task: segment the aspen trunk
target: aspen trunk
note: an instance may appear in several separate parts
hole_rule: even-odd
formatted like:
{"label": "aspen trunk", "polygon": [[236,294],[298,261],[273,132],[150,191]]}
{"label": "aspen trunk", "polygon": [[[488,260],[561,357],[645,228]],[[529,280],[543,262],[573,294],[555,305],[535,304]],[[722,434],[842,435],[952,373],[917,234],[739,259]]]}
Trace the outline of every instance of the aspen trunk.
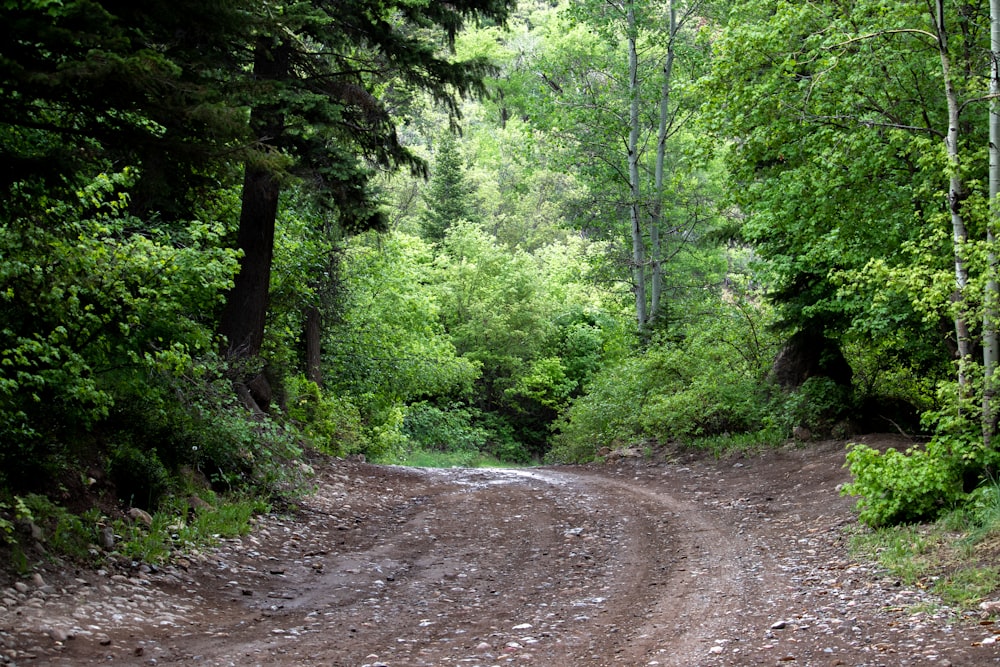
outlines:
{"label": "aspen trunk", "polygon": [[630,204],[629,208],[631,225],[633,274],[637,323],[640,331],[646,328],[648,318],[646,308],[645,243],[642,232],[640,209],[639,152],[639,113],[640,95],[638,77],[637,31],[634,2],[629,2],[627,6],[627,28],[629,71],[630,127],[628,146],[628,168],[630,191]]}
{"label": "aspen trunk", "polygon": [[654,177],[654,196],[650,227],[651,263],[651,298],[649,320],[653,323],[660,314],[663,282],[662,266],[664,254],[662,244],[664,184],[664,166],[666,151],[672,72],[675,54],[674,49],[677,26],[676,12],[673,0],[668,1],[669,28],[667,52],[662,70],[662,83],[659,114],[658,141]]}
{"label": "aspen trunk", "polygon": [[961,163],[959,151],[960,109],[951,72],[947,33],[944,23],[944,0],[937,0],[937,34],[948,113],[948,131],[945,139],[950,173],[948,200],[953,236],[955,283],[954,299],[956,306],[954,321],[959,359],[958,383],[963,396],[968,390],[968,378],[967,365],[972,355],[972,343],[966,301],[967,297],[968,271],[965,255],[968,236],[962,209],[966,195],[960,169]]}
{"label": "aspen trunk", "polygon": [[1000,70],[1000,0],[990,0],[991,31],[991,68],[989,92],[991,97],[989,109],[989,179],[990,208],[987,226],[987,282],[984,297],[983,343],[984,353],[983,435],[985,446],[991,448],[997,426],[996,408],[994,404],[995,392],[995,373],[1000,355],[1000,336],[998,332],[998,301],[1000,297],[1000,286],[998,282],[998,258],[995,250],[997,230],[1000,226],[1000,140]]}

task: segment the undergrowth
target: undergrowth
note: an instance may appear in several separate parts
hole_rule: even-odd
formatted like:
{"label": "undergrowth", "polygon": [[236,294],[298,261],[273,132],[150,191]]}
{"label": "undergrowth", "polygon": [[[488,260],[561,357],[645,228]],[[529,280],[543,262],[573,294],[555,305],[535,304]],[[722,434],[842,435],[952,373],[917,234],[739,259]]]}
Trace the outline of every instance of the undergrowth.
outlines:
{"label": "undergrowth", "polygon": [[440,468],[460,467],[467,468],[498,467],[510,467],[511,463],[505,463],[496,458],[479,451],[439,451],[419,449],[414,449],[407,452],[392,462],[396,464],[415,467]]}
{"label": "undergrowth", "polygon": [[932,590],[946,603],[960,609],[971,609],[1000,592],[1000,568],[997,564],[1000,553],[1000,484],[994,481],[982,486],[968,496],[966,502],[947,513],[933,523],[911,524],[859,529],[851,538],[851,549],[855,557],[875,560],[903,584]]}
{"label": "undergrowth", "polygon": [[753,454],[782,446],[787,440],[783,431],[771,428],[748,433],[724,434],[691,438],[683,443],[687,448],[708,453],[717,459],[734,454]]}
{"label": "undergrowth", "polygon": [[[250,497],[219,497],[209,493],[194,506],[188,498],[173,496],[164,500],[157,511],[147,515],[148,520],[122,516],[110,517],[95,507],[76,515],[42,495],[31,494],[0,506],[0,519],[4,528],[0,544],[9,555],[9,565],[15,574],[24,575],[42,563],[64,561],[93,566],[123,561],[161,564],[180,553],[186,553],[217,543],[220,539],[247,534],[253,526],[253,516],[270,509],[264,501]],[[102,533],[114,535],[113,545],[102,541]]]}

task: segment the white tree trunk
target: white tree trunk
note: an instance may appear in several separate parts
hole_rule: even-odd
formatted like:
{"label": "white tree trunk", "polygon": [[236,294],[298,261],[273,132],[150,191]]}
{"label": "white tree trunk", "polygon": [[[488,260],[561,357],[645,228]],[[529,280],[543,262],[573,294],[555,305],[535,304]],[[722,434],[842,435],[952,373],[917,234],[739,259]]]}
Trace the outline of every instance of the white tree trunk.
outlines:
{"label": "white tree trunk", "polygon": [[966,302],[966,292],[968,281],[968,269],[965,258],[968,236],[962,210],[965,193],[960,169],[961,163],[959,151],[960,109],[951,73],[947,34],[944,22],[944,0],[937,0],[937,33],[948,112],[948,131],[945,139],[949,165],[950,178],[948,199],[953,235],[955,281],[955,326],[959,359],[958,382],[963,395],[968,389],[968,375],[966,367],[971,357],[972,345]]}
{"label": "white tree trunk", "polygon": [[627,2],[626,14],[629,68],[630,124],[628,146],[628,168],[630,191],[630,215],[632,242],[632,257],[637,323],[641,332],[647,325],[645,259],[645,242],[643,236],[640,216],[641,198],[639,174],[639,114],[640,94],[638,77],[637,31],[634,0]]}
{"label": "white tree trunk", "polygon": [[1000,337],[998,333],[998,301],[1000,297],[1000,286],[998,282],[998,261],[995,249],[997,231],[1000,227],[1000,142],[1000,72],[1000,0],[990,0],[991,36],[991,70],[989,91],[991,98],[989,108],[989,177],[990,211],[987,224],[987,281],[984,304],[983,338],[984,360],[983,431],[985,446],[990,447],[996,430],[997,422],[994,403],[995,391],[995,373],[1000,355]]}
{"label": "white tree trunk", "polygon": [[657,150],[654,177],[654,196],[650,227],[651,263],[651,288],[650,323],[656,320],[661,308],[662,286],[662,264],[664,255],[662,245],[664,182],[664,166],[666,150],[672,73],[675,54],[674,48],[677,31],[677,22],[676,11],[673,0],[668,0],[668,36],[667,51],[662,70],[662,86],[661,91]]}

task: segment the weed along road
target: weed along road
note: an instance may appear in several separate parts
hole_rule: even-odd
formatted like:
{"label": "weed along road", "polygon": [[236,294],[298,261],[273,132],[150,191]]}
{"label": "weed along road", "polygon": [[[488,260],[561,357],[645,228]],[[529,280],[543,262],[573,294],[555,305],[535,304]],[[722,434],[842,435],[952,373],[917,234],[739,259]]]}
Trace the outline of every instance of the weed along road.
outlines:
{"label": "weed along road", "polygon": [[0,632],[7,662],[19,665],[322,665],[327,666],[422,665],[959,665],[996,664],[1000,655],[990,626],[942,606],[921,589],[910,590],[848,554],[846,532],[855,522],[850,499],[840,498],[836,486],[844,481],[843,444],[830,442],[809,450],[787,449],[739,460],[646,461],[628,458],[613,465],[515,470],[421,470],[332,461],[317,466],[317,491],[286,512],[261,517],[254,533],[155,568],[129,564],[97,573],[42,572],[34,583],[6,589]]}

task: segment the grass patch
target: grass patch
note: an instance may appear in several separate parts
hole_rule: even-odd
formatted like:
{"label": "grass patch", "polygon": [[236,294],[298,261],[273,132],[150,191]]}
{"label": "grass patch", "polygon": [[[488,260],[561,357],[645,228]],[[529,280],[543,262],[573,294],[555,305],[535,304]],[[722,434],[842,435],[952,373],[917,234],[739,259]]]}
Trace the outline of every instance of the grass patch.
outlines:
{"label": "grass patch", "polygon": [[1000,589],[1000,510],[1000,488],[990,485],[969,495],[967,502],[933,523],[897,526],[874,529],[861,529],[850,539],[853,556],[877,561],[892,575],[908,586],[917,586],[931,590],[947,604],[960,609],[972,609],[985,599],[996,596]]}
{"label": "grass patch", "polygon": [[[246,534],[253,528],[252,516],[270,509],[262,500],[245,497],[218,497],[209,493],[211,501],[193,509],[185,497],[167,497],[161,504],[160,509],[151,515],[150,525],[126,517],[110,518],[94,508],[75,515],[42,495],[29,495],[18,499],[18,512],[16,521],[9,519],[12,529],[3,531],[2,550],[14,572],[23,576],[33,568],[31,561],[39,557],[43,560],[57,561],[62,560],[94,566],[106,561],[125,560],[155,564],[165,562],[177,551],[190,551],[216,543],[219,539]],[[115,536],[114,549],[107,551],[98,547],[101,532],[111,529]]]}
{"label": "grass patch", "polygon": [[473,468],[496,467],[511,467],[511,464],[503,463],[499,459],[478,451],[457,451],[447,452],[418,449],[414,449],[391,462],[395,464],[415,467],[436,468],[447,468],[454,467]]}
{"label": "grass patch", "polygon": [[125,558],[151,563],[165,562],[175,550],[191,550],[217,543],[220,539],[245,535],[252,529],[252,517],[256,514],[268,511],[268,505],[259,499],[227,499],[215,505],[207,505],[192,509],[184,498],[170,498],[152,517],[151,526],[121,519],[114,522],[115,533],[122,539],[116,546],[115,552]]}
{"label": "grass patch", "polygon": [[716,458],[722,458],[736,454],[754,454],[769,449],[775,449],[785,444],[786,438],[779,429],[765,429],[759,431],[748,433],[725,434],[692,438],[683,443],[685,447],[695,450],[705,452]]}
{"label": "grass patch", "polygon": [[936,582],[934,589],[936,593],[940,595],[945,602],[963,608],[973,608],[1000,586],[1000,567],[985,565],[957,568],[947,576]]}
{"label": "grass patch", "polygon": [[940,555],[947,542],[943,528],[936,525],[924,526],[901,526],[871,530],[866,529],[854,535],[851,540],[851,550],[854,555],[868,558],[877,561],[892,575],[908,586],[923,584],[938,572],[941,567]]}

